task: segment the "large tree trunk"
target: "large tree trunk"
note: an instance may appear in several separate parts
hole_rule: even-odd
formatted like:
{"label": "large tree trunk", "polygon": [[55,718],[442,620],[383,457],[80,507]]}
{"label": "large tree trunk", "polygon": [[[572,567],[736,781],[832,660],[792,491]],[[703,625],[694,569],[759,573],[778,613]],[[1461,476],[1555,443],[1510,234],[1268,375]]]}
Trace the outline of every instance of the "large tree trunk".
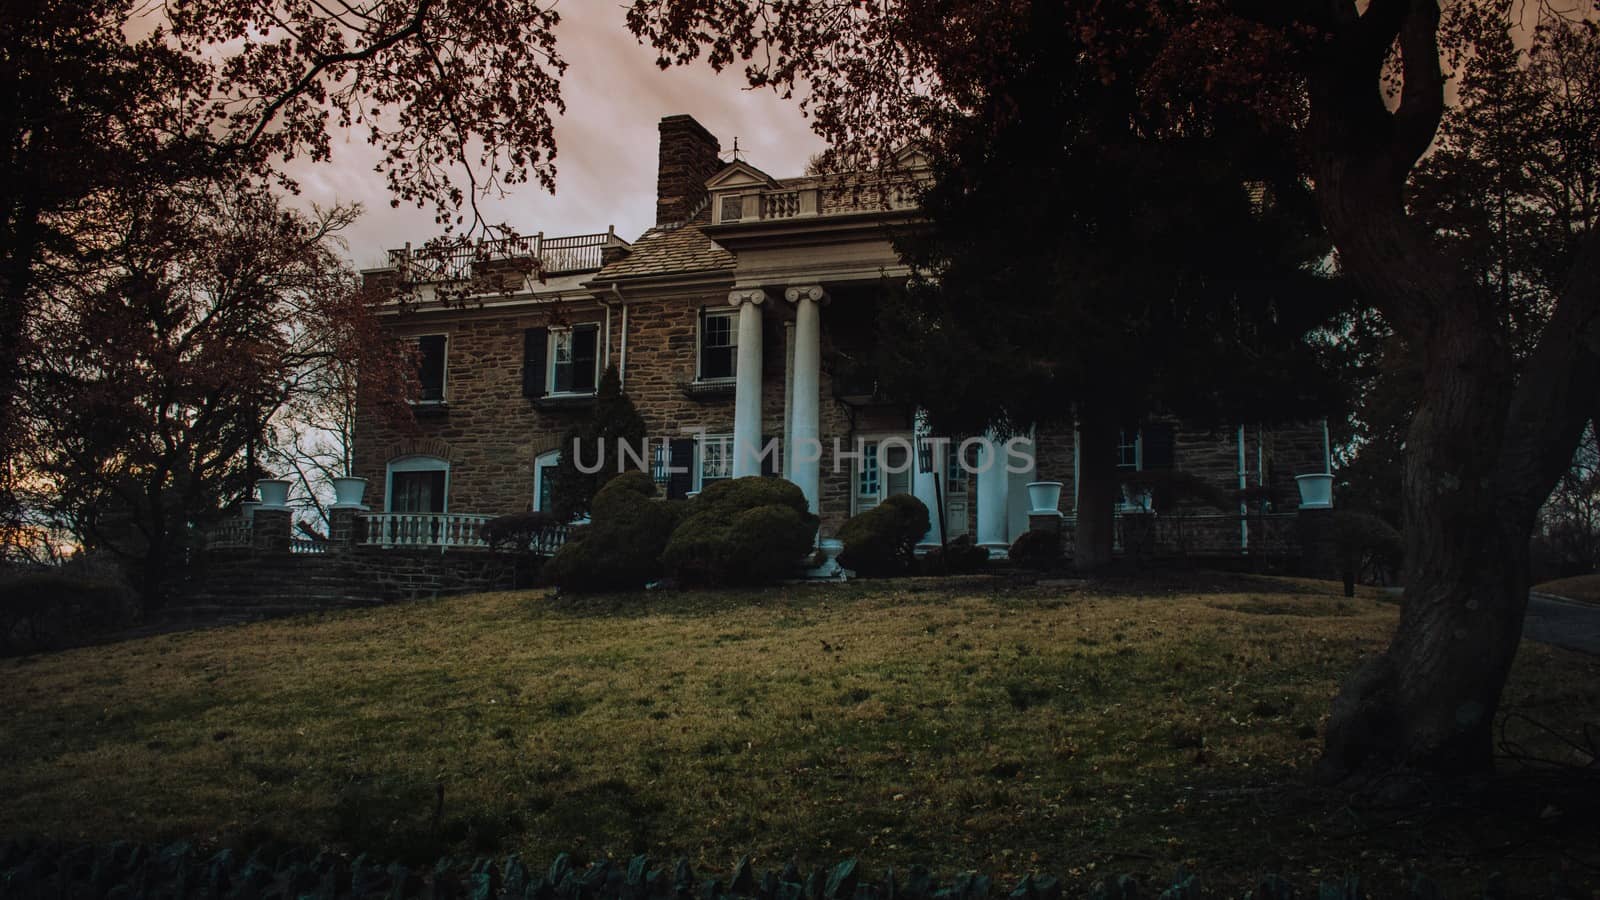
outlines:
{"label": "large tree trunk", "polygon": [[1508,352],[1492,326],[1472,314],[1484,308],[1465,303],[1438,324],[1425,341],[1426,369],[1424,395],[1408,434],[1403,502],[1406,545],[1405,595],[1399,625],[1387,650],[1355,671],[1332,706],[1322,771],[1329,778],[1402,767],[1449,773],[1485,772],[1492,766],[1492,722],[1519,640],[1527,599],[1530,517],[1501,503],[1498,475],[1512,379]]}
{"label": "large tree trunk", "polygon": [[[1583,423],[1592,412],[1599,369],[1600,235],[1591,237],[1533,354],[1519,366],[1513,365],[1509,333],[1491,297],[1478,293],[1459,260],[1446,256],[1407,214],[1402,197],[1406,176],[1430,142],[1444,102],[1436,39],[1438,5],[1425,1],[1377,3],[1335,43],[1324,69],[1312,77],[1312,160],[1321,215],[1338,248],[1341,266],[1423,359],[1423,395],[1407,436],[1403,511],[1406,552],[1405,593],[1399,625],[1387,650],[1352,673],[1333,705],[1320,772],[1331,779],[1403,768],[1457,774],[1487,771],[1493,762],[1492,728],[1503,688],[1521,638],[1528,588],[1528,543],[1538,509],[1570,459]],[[1402,44],[1406,87],[1398,110],[1387,110],[1377,87],[1384,55],[1393,39]]]}
{"label": "large tree trunk", "polygon": [[1115,459],[1119,428],[1094,418],[1086,417],[1079,423],[1078,434],[1077,510],[1074,537],[1074,565],[1079,572],[1090,573],[1102,570],[1112,564],[1114,537],[1114,510],[1121,491]]}

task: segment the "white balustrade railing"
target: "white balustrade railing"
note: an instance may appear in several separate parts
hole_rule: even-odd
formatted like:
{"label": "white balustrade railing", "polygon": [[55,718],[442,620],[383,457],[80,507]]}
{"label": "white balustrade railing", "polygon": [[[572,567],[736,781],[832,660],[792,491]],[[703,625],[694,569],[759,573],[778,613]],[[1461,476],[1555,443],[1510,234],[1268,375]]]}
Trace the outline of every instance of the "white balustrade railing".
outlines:
{"label": "white balustrade railing", "polygon": [[488,544],[482,533],[483,526],[491,517],[486,515],[413,513],[375,513],[362,516],[365,526],[363,544],[394,547],[487,548]]}

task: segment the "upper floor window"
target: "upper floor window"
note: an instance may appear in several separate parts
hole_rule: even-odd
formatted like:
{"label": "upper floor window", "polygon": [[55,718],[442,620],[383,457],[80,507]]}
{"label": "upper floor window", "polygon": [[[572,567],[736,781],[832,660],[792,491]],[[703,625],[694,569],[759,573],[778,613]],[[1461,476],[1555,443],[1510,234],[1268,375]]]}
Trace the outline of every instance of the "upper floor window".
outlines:
{"label": "upper floor window", "polygon": [[595,392],[599,370],[599,323],[585,323],[567,327],[529,328],[524,331],[523,395],[532,398],[565,394],[591,394]]}
{"label": "upper floor window", "polygon": [[445,398],[446,364],[446,334],[423,335],[418,338],[419,391],[418,400],[425,403],[436,403],[443,402]]}
{"label": "upper floor window", "polygon": [[549,381],[552,393],[592,393],[596,387],[598,358],[598,324],[589,324],[551,332],[550,367]]}
{"label": "upper floor window", "polygon": [[734,378],[736,370],[737,332],[737,310],[729,308],[712,308],[701,311],[698,380],[705,381]]}

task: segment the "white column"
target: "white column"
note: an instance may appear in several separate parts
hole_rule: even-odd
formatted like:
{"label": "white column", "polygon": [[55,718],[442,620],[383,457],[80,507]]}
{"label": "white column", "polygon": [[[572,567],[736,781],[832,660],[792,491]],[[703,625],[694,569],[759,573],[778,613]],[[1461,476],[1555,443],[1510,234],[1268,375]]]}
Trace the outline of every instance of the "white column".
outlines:
{"label": "white column", "polygon": [[[950,450],[946,442],[931,443],[932,436],[926,425],[926,414],[919,409],[914,418],[913,438],[916,466],[913,479],[913,495],[928,508],[930,526],[928,531],[919,541],[919,546],[936,547],[942,543],[940,527],[939,501],[947,485],[935,484],[936,472],[941,478],[944,471],[946,453]],[[931,456],[931,471],[924,471],[922,464],[924,452]]]}
{"label": "white column", "polygon": [[784,478],[793,482],[793,442],[794,386],[793,376],[795,355],[794,321],[784,321],[785,343],[784,370],[786,374],[784,406],[785,416],[783,426],[782,466],[781,471]]}
{"label": "white column", "polygon": [[1008,475],[1006,471],[1003,445],[991,432],[982,446],[978,464],[977,483],[977,533],[978,543],[993,550],[1005,550],[1009,548],[1007,513],[1008,499]]}
{"label": "white column", "polygon": [[820,513],[820,308],[827,300],[826,292],[818,285],[787,288],[785,298],[795,305],[794,346],[792,377],[792,405],[787,442],[791,461],[790,477],[801,489],[813,514]]}
{"label": "white column", "polygon": [[760,305],[765,301],[765,293],[758,288],[732,291],[728,302],[739,310],[736,361],[733,478],[760,476],[762,384],[762,325]]}

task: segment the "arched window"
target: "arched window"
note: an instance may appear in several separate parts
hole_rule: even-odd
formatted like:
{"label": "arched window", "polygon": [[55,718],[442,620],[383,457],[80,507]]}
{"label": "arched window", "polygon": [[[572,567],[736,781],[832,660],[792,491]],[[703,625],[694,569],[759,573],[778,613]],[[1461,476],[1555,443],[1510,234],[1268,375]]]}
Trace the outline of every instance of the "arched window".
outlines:
{"label": "arched window", "polygon": [[559,450],[552,450],[537,456],[534,461],[534,493],[533,508],[537,511],[551,511],[551,492],[552,484],[557,468],[560,454]]}
{"label": "arched window", "polygon": [[436,456],[403,456],[388,463],[385,496],[386,511],[397,513],[446,513],[448,508],[449,462]]}

